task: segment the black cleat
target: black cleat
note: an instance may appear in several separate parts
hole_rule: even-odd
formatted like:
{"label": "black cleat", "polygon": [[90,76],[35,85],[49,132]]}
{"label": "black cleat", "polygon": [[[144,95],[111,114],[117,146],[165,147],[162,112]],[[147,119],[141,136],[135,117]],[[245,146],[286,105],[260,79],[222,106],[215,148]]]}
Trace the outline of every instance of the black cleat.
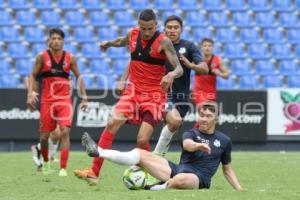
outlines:
{"label": "black cleat", "polygon": [[82,136],[81,138],[81,142],[84,147],[85,147],[87,154],[91,157],[99,157],[98,146],[95,142],[86,131]]}

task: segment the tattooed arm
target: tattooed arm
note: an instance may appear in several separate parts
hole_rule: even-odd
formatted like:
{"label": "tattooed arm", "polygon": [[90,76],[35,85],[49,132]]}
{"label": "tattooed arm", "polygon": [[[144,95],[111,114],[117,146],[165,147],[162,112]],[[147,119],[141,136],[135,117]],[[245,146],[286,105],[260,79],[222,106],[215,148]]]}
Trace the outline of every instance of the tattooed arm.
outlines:
{"label": "tattooed arm", "polygon": [[123,47],[128,45],[129,43],[129,39],[131,34],[131,30],[130,30],[125,37],[120,37],[114,40],[110,41],[102,41],[100,44],[100,48],[105,51],[110,47]]}

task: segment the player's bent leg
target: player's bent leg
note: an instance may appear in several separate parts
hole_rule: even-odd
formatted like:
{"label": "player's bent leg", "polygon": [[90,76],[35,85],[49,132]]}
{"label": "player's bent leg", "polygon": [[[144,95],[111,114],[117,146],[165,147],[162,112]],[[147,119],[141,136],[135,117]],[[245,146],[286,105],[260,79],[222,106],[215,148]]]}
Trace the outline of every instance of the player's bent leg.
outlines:
{"label": "player's bent leg", "polygon": [[199,179],[195,174],[189,173],[180,173],[176,175],[173,178],[168,181],[167,186],[168,188],[183,189],[198,189],[199,187]]}
{"label": "player's bent leg", "polygon": [[137,137],[137,147],[149,151],[151,150],[151,147],[149,143],[150,140],[154,129],[152,125],[151,125],[147,122],[142,122],[142,123],[139,130]]}

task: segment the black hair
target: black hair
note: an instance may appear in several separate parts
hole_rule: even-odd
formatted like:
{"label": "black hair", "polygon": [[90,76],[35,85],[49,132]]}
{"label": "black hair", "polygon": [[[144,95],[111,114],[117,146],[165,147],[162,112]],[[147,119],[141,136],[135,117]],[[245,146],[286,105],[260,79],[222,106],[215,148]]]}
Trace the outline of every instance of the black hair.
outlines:
{"label": "black hair", "polygon": [[142,11],[141,12],[139,16],[139,20],[147,21],[151,21],[152,20],[156,21],[156,15],[152,9],[146,9]]}
{"label": "black hair", "polygon": [[169,16],[165,19],[164,24],[165,27],[166,25],[169,21],[171,21],[175,20],[175,21],[179,22],[179,23],[182,29],[183,23],[182,19],[178,16],[174,15],[170,15],[172,16]]}
{"label": "black hair", "polygon": [[64,39],[65,38],[65,34],[61,29],[57,28],[51,28],[49,31],[49,37],[50,37],[54,34],[58,34],[59,35]]}
{"label": "black hair", "polygon": [[214,42],[212,39],[208,38],[203,38],[201,41],[201,45],[205,42],[211,43],[213,46]]}
{"label": "black hair", "polygon": [[218,104],[214,101],[209,100],[205,101],[205,102],[201,104],[200,109],[201,109],[205,110],[203,111],[208,110],[213,113],[217,115],[217,116],[219,115]]}

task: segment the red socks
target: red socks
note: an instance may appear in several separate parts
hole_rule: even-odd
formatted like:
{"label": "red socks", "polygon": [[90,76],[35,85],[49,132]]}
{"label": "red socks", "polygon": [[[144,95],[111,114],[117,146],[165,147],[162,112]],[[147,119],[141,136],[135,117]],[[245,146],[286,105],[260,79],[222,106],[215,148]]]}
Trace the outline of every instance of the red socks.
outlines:
{"label": "red socks", "polygon": [[69,149],[61,149],[60,156],[60,168],[66,169],[69,155]]}
{"label": "red socks", "polygon": [[[114,134],[112,134],[106,127],[103,131],[98,143],[98,146],[104,149],[111,149],[113,140],[114,138]],[[92,168],[94,172],[98,177],[103,163],[104,159],[99,157],[95,157],[93,161],[93,164]]]}
{"label": "red socks", "polygon": [[46,147],[42,147],[41,145],[41,153],[43,157],[44,162],[48,162],[49,158],[48,160],[48,146]]}

